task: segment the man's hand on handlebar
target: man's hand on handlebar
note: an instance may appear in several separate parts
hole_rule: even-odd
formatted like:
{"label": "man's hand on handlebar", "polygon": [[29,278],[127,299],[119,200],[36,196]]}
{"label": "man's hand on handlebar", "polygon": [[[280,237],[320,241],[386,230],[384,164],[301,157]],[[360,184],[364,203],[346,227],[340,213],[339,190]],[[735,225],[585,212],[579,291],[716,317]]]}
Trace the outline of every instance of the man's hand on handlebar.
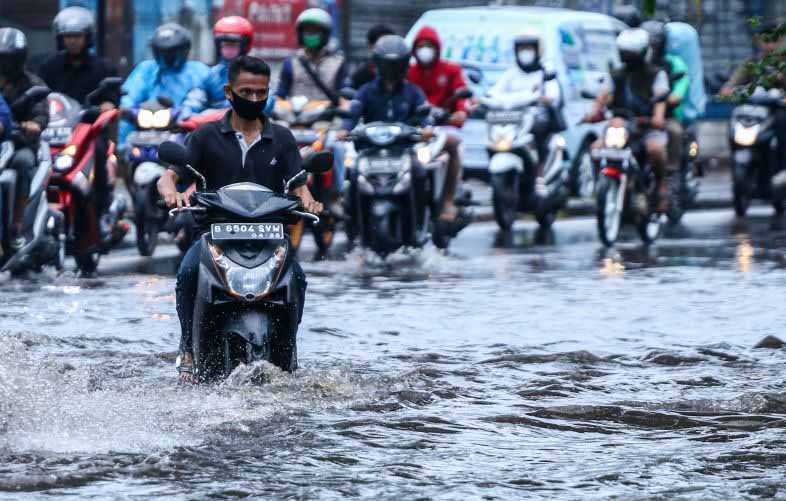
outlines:
{"label": "man's hand on handlebar", "polygon": [[466,111],[459,110],[450,115],[449,122],[450,124],[459,127],[463,125],[466,121],[468,116]]}
{"label": "man's hand on handlebar", "polygon": [[111,102],[107,101],[101,103],[100,107],[99,107],[101,112],[103,113],[107,111],[111,111],[117,107]]}
{"label": "man's hand on handlebar", "polygon": [[340,141],[344,141],[348,140],[350,136],[350,132],[346,130],[341,130],[337,131],[335,136],[336,140]]}
{"label": "man's hand on handlebar", "polygon": [[21,129],[23,130],[26,135],[31,136],[39,136],[42,130],[40,124],[34,121],[24,121],[19,124]]}
{"label": "man's hand on handlebar", "polygon": [[421,135],[423,139],[423,140],[427,141],[432,139],[435,135],[433,128],[428,127],[421,129]]}
{"label": "man's hand on handlebar", "polygon": [[314,214],[321,214],[324,210],[323,204],[315,200],[307,186],[303,185],[293,190],[292,193],[300,198],[304,209],[308,212]]}
{"label": "man's hand on handlebar", "polygon": [[177,208],[190,207],[190,198],[191,194],[187,193],[181,193],[176,191],[163,193],[162,196],[168,208]]}

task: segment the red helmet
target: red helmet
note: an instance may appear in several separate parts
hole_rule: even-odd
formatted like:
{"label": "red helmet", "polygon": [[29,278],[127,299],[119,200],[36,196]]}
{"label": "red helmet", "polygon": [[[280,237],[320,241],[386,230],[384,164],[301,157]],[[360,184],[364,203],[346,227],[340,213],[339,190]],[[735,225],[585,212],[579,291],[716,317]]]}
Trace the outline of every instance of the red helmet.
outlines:
{"label": "red helmet", "polygon": [[220,19],[215,24],[213,30],[214,38],[218,51],[220,48],[220,43],[224,41],[228,41],[241,42],[241,54],[247,54],[250,49],[254,30],[252,24],[245,18],[238,16],[228,16]]}

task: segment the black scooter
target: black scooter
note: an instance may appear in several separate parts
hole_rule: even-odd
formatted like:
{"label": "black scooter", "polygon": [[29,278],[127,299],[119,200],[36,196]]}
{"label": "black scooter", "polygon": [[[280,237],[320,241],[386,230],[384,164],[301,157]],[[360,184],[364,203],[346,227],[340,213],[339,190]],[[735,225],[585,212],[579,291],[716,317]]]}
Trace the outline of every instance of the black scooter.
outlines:
{"label": "black scooter", "polygon": [[[200,265],[196,306],[193,313],[192,341],[195,375],[200,382],[208,382],[228,376],[238,365],[265,360],[289,372],[297,369],[297,351],[296,336],[305,296],[305,277],[296,262],[285,227],[304,218],[319,223],[319,217],[300,211],[301,205],[299,198],[275,193],[267,187],[247,182],[232,184],[213,192],[206,192],[205,178],[187,164],[185,149],[174,142],[164,142],[159,146],[158,157],[161,161],[190,170],[200,183],[201,191],[194,194],[192,207],[171,210],[172,214],[184,211],[192,212],[200,225],[209,231],[200,238]],[[286,193],[291,185],[304,181],[307,175],[327,172],[333,165],[332,152],[319,152],[304,160],[304,169],[287,182]]]}
{"label": "black scooter", "polygon": [[[19,174],[10,168],[10,162],[17,149],[31,145],[15,123],[10,135],[11,139],[0,144],[0,238],[2,271],[9,271],[14,274],[19,274],[29,271],[39,271],[44,265],[52,265],[58,270],[63,270],[65,257],[65,238],[62,212],[49,208],[46,189],[52,172],[52,162],[48,143],[42,140],[38,141],[36,153],[36,168],[31,181],[22,220],[22,232],[25,242],[21,248],[14,250],[11,245],[11,226],[13,222],[16,203],[15,196]],[[45,86],[36,86],[31,88],[10,105],[17,122],[27,119],[35,105],[45,99],[51,91]]]}

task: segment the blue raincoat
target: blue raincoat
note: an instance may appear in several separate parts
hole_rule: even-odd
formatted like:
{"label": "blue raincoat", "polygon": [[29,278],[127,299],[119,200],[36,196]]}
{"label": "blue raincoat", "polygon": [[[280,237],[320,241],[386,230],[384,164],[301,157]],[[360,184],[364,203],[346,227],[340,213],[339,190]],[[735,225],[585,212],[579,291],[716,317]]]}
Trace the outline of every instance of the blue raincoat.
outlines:
{"label": "blue raincoat", "polygon": [[7,137],[11,130],[12,124],[11,118],[12,118],[11,110],[10,109],[2,95],[0,95],[0,125],[2,126],[2,130],[0,133],[0,141]]}
{"label": "blue raincoat", "polygon": [[[230,103],[226,99],[224,93],[224,85],[228,82],[229,62],[223,61],[210,68],[208,75],[199,87],[192,89],[188,94],[183,104],[183,108],[181,112],[181,118],[187,118],[193,114],[197,114],[208,109],[213,109],[230,108]],[[275,104],[275,97],[271,94],[264,112],[268,114],[272,111]]]}
{"label": "blue raincoat", "polygon": [[707,97],[704,85],[703,65],[698,33],[690,24],[679,22],[672,22],[667,24],[667,54],[679,56],[687,64],[690,81],[690,87],[682,105],[685,121],[691,123],[704,114],[707,101]]}
{"label": "blue raincoat", "polygon": [[[191,90],[201,86],[210,72],[209,66],[197,61],[188,61],[178,70],[163,68],[154,60],[147,60],[138,64],[126,80],[122,87],[125,94],[121,100],[121,106],[125,108],[134,108],[153,98],[163,96],[167,97],[173,101],[175,107],[180,107]],[[118,143],[124,148],[128,134],[133,130],[133,125],[127,121],[123,121],[120,126]]]}

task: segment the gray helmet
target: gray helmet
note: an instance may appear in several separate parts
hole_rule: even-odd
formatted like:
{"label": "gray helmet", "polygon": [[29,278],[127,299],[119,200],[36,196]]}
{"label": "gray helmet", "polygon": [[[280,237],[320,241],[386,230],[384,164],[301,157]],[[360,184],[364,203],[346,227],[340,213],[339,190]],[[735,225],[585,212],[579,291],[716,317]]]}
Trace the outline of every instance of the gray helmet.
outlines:
{"label": "gray helmet", "polygon": [[410,54],[410,50],[405,40],[401,36],[395,35],[385,35],[380,38],[374,46],[372,58],[373,62],[377,69],[378,73],[383,80],[394,82],[402,81],[405,77],[409,66]]}
{"label": "gray helmet", "polygon": [[191,47],[191,35],[185,28],[176,23],[166,23],[157,28],[151,41],[151,46],[154,58],[158,64],[164,67],[178,69],[184,64],[186,60]]}
{"label": "gray helmet", "polygon": [[82,7],[75,6],[65,8],[58,13],[53,22],[53,31],[55,32],[58,48],[63,51],[63,36],[71,34],[83,34],[86,38],[86,47],[90,47],[94,44],[95,22],[92,13],[88,10]]}
{"label": "gray helmet", "polygon": [[26,37],[20,30],[13,28],[0,28],[0,75],[15,79],[23,73],[28,51],[28,47]]}

